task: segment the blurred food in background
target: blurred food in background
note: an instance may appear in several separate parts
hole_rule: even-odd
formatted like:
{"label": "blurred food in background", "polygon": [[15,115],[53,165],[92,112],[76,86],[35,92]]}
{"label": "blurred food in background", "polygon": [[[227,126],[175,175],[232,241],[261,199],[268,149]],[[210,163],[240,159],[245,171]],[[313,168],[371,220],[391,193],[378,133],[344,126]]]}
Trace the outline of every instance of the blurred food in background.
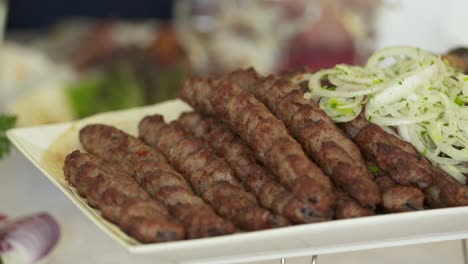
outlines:
{"label": "blurred food in background", "polygon": [[280,8],[265,1],[214,1],[198,0],[190,1],[182,0],[176,2],[175,15],[175,21],[181,42],[188,53],[190,61],[195,71],[201,74],[217,72],[227,72],[238,67],[254,66],[259,72],[266,73],[274,71],[279,59],[281,46],[284,42],[286,24]]}
{"label": "blurred food in background", "polygon": [[73,80],[74,76],[73,70],[69,66],[52,61],[46,54],[37,49],[27,46],[9,42],[3,44],[0,48],[0,112],[10,112],[18,115],[18,126],[68,121],[73,119],[75,116],[71,110],[64,91],[64,87]]}
{"label": "blurred food in background", "polygon": [[[143,20],[127,21],[116,19],[69,18],[44,30],[8,32],[7,41],[0,49],[0,112],[10,112],[18,115],[18,126],[69,121],[104,111],[109,111],[155,103],[176,97],[177,92],[186,77],[191,74],[221,74],[237,68],[253,67],[262,74],[294,69],[305,66],[312,70],[327,68],[341,63],[360,64],[380,45],[390,44],[376,38],[384,31],[388,34],[389,27],[382,26],[399,20],[399,15],[412,15],[417,5],[410,5],[406,2],[389,0],[248,0],[218,1],[214,0],[176,0],[173,21],[162,22],[149,18]],[[461,48],[451,51],[446,59],[457,60],[461,68],[466,68],[468,57],[466,49]],[[411,39],[407,35],[399,44]],[[395,27],[395,32],[404,30]]]}
{"label": "blurred food in background", "polygon": [[216,1],[212,0],[179,0],[176,5],[175,22],[182,44],[187,51],[195,71],[199,73],[211,73],[226,72],[236,68],[253,66],[260,72],[264,74],[306,65],[313,69],[318,69],[333,66],[338,63],[360,63],[373,51],[374,18],[379,2],[375,0],[295,0],[291,1],[257,0]]}
{"label": "blurred food in background", "polygon": [[457,47],[450,50],[445,57],[450,63],[456,67],[461,70],[466,74],[468,74],[468,47]]}
{"label": "blurred food in background", "polygon": [[258,0],[213,1],[209,0],[175,1],[174,21],[165,23],[149,19],[137,21],[106,20],[95,20],[88,18],[70,18],[47,29],[29,32],[9,32],[8,43],[1,47],[2,65],[0,72],[0,111],[18,115],[18,126],[24,126],[68,121],[88,116],[99,112],[116,110],[155,103],[176,97],[178,89],[188,74],[224,73],[236,68],[253,66],[260,72],[265,74],[306,65],[313,69],[332,66],[338,63],[357,63],[372,49],[372,18],[374,14],[376,0],[294,0],[290,1]]}
{"label": "blurred food in background", "polygon": [[[184,52],[178,43],[175,33],[170,25],[156,25],[149,23],[128,23],[113,21],[103,21],[91,26],[82,27],[76,31],[78,36],[64,33],[77,27],[77,23],[65,23],[52,30],[41,39],[35,39],[33,44],[26,45],[10,42],[1,47],[0,89],[1,111],[18,115],[18,126],[24,126],[68,121],[105,111],[110,111],[155,103],[176,97],[176,93],[189,71],[189,66]],[[74,44],[58,52],[53,47],[66,46],[66,43]],[[70,27],[68,31],[66,25]]]}
{"label": "blurred food in background", "polygon": [[128,30],[129,37],[132,41],[125,41],[123,37],[126,33],[115,34],[112,23],[106,22],[95,29],[75,52],[72,61],[74,67],[79,73],[81,78],[71,85],[68,95],[75,113],[80,118],[99,112],[116,110],[155,103],[176,97],[177,92],[188,72],[188,66],[183,49],[179,46],[171,25],[161,25],[151,39],[148,33]]}

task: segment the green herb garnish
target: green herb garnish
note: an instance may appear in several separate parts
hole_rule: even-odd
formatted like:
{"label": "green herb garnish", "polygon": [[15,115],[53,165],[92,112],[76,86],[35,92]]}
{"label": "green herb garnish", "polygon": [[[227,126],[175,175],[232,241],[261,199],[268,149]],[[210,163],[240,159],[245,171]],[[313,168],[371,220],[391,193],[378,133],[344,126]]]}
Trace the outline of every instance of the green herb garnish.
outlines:
{"label": "green herb garnish", "polygon": [[375,173],[379,171],[380,170],[379,167],[375,166],[368,166],[368,168],[371,172]]}
{"label": "green herb garnish", "polygon": [[465,103],[462,98],[458,97],[457,96],[454,100],[455,103],[459,106],[463,106]]}
{"label": "green herb garnish", "polygon": [[322,88],[322,89],[334,91],[336,90],[336,87],[334,86],[323,85]]}
{"label": "green herb garnish", "polygon": [[99,71],[86,75],[81,79],[71,85],[67,91],[67,96],[74,112],[78,118],[81,118],[101,112],[117,110],[151,104],[174,98],[177,96],[178,88],[182,86],[184,80],[186,75],[186,69],[181,65],[176,65],[169,67],[161,67],[145,62],[141,64],[130,60],[121,59],[105,67]]}
{"label": "green herb garnish", "polygon": [[78,117],[81,118],[100,112],[122,109],[143,105],[144,101],[143,91],[136,79],[135,72],[126,64],[118,64],[110,72],[100,75],[87,78],[74,83],[68,91],[68,95],[72,106]]}
{"label": "green herb garnish", "polygon": [[7,137],[6,136],[6,131],[14,127],[16,123],[17,119],[17,117],[12,115],[0,115],[0,160],[10,153],[10,143]]}

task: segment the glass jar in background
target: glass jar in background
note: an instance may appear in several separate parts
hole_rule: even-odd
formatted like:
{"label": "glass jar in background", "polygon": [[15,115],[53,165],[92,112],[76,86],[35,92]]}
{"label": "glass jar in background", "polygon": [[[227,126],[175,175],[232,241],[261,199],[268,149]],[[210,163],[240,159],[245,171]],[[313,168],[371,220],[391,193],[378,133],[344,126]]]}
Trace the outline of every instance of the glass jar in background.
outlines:
{"label": "glass jar in background", "polygon": [[[175,6],[175,21],[178,34],[182,44],[187,51],[194,70],[199,73],[222,73],[240,67],[254,66],[260,72],[265,74],[275,71],[281,63],[283,54],[282,49],[286,40],[290,38],[291,34],[297,31],[296,27],[304,23],[302,19],[313,20],[316,12],[319,8],[320,2],[304,0],[285,1],[247,0],[220,1],[212,0],[178,0]],[[307,6],[306,10],[295,10],[288,8],[290,2],[301,2],[303,6]]]}
{"label": "glass jar in background", "polygon": [[330,0],[322,2],[319,18],[310,23],[305,25],[291,37],[283,51],[287,53],[286,60],[283,66],[287,68],[295,68],[299,66],[305,65],[314,70],[325,68],[332,67],[339,63],[354,64],[359,64],[363,63],[375,48],[375,17],[378,5],[378,1],[374,0]]}
{"label": "glass jar in background", "polygon": [[[7,0],[0,0],[0,72],[4,66],[1,62],[3,58],[3,51],[2,46],[3,48],[3,42],[6,28],[7,14]],[[6,99],[5,93],[6,93],[4,88],[3,90],[0,84],[0,114],[6,111],[6,106],[5,97]]]}
{"label": "glass jar in background", "polygon": [[8,9],[7,0],[0,0],[0,43],[2,43],[4,38],[4,35],[6,27],[7,9]]}
{"label": "glass jar in background", "polygon": [[177,31],[182,44],[187,51],[194,70],[200,74],[225,72],[236,68],[252,66],[264,74],[286,69],[308,66],[313,69],[318,69],[332,66],[338,63],[359,63],[373,50],[373,18],[377,5],[377,0],[239,0],[227,1],[205,0],[180,0],[176,2],[175,15]]}

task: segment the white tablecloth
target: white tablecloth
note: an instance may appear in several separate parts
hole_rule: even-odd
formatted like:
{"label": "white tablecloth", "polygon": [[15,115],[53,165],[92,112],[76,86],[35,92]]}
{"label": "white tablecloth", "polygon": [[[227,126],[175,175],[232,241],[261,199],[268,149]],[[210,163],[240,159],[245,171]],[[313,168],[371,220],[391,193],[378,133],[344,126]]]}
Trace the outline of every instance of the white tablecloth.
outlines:
{"label": "white tablecloth", "polygon": [[[91,222],[45,177],[31,164],[17,152],[13,151],[12,155],[6,159],[0,161],[0,213],[5,213],[12,217],[21,216],[42,211],[47,211],[56,217],[60,223],[62,230],[62,236],[59,245],[50,257],[48,263],[64,263],[71,264],[86,263],[115,264],[140,263],[165,264],[157,260],[157,255],[133,255],[129,253],[109,238]],[[462,245],[460,241],[451,241],[438,243],[346,253],[326,255],[319,256],[319,264],[344,263],[348,264],[357,263],[363,264],[377,263],[381,264],[390,263],[412,263],[437,264],[444,263],[459,264],[463,263]],[[310,263],[310,258],[301,257],[287,259],[286,264],[303,264]],[[280,263],[280,259],[271,261],[255,262],[255,264]]]}

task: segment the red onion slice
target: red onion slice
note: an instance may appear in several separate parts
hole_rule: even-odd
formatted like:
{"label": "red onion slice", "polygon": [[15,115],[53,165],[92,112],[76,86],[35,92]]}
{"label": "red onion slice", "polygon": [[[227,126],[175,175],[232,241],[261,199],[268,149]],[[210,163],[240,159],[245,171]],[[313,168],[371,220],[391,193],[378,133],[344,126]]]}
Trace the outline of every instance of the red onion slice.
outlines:
{"label": "red onion slice", "polygon": [[7,223],[0,231],[0,257],[3,261],[4,264],[8,264],[9,261],[16,263],[33,263],[48,255],[58,242],[60,234],[60,228],[57,222],[52,216],[47,213],[40,213],[35,215],[26,217]]}

